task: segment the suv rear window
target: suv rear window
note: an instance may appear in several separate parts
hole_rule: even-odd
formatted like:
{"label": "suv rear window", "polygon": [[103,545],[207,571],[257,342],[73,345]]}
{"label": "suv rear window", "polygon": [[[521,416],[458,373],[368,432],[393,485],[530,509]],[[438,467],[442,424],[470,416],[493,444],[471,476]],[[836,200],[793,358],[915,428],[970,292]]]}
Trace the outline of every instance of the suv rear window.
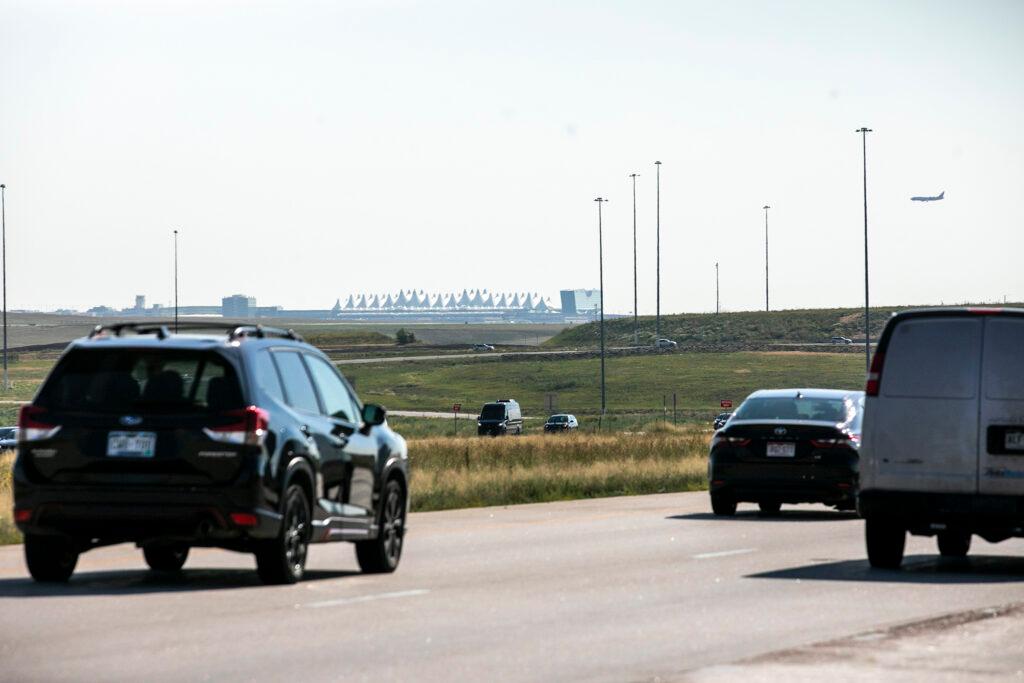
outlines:
{"label": "suv rear window", "polygon": [[40,393],[38,403],[54,410],[74,412],[133,412],[164,413],[219,412],[243,407],[243,398],[235,371],[223,357],[211,352],[165,349],[108,348],[104,349],[75,349],[62,359]]}

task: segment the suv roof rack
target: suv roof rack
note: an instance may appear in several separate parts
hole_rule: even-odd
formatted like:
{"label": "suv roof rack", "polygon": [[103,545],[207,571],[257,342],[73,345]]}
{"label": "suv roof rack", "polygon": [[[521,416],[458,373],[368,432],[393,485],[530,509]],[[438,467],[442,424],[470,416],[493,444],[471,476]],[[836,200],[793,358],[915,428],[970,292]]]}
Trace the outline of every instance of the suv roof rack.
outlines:
{"label": "suv roof rack", "polygon": [[230,341],[247,337],[266,338],[268,337],[304,341],[302,337],[292,330],[260,325],[240,325],[236,323],[203,322],[193,321],[175,323],[172,321],[160,322],[128,322],[95,326],[87,337],[91,339],[109,333],[120,337],[124,331],[129,331],[137,335],[155,334],[160,340],[180,331],[207,330],[219,330],[226,331]]}

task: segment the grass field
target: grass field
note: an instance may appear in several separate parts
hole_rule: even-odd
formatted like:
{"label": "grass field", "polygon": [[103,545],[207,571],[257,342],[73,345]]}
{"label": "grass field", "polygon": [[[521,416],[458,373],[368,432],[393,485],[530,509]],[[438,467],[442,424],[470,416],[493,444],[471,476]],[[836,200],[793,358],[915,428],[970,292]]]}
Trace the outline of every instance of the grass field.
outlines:
{"label": "grass field", "polygon": [[11,468],[13,464],[14,456],[13,452],[0,453],[0,545],[21,542],[21,536],[13,523],[12,516],[13,500],[11,488]]}

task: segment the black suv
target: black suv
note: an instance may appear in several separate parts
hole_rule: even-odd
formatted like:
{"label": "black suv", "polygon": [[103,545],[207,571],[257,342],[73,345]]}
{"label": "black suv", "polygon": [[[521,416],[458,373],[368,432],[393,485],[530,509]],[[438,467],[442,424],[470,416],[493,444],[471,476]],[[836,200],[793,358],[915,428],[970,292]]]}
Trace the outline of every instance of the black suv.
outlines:
{"label": "black suv", "polygon": [[302,579],[309,542],[352,541],[363,572],[391,572],[397,567],[401,554],[409,496],[406,442],[386,425],[383,407],[360,403],[349,385],[326,356],[290,331],[255,326],[178,325],[182,333],[170,333],[170,324],[103,325],[67,348],[31,403],[21,409],[18,454],[14,469],[14,518],[23,535],[28,570],[37,581],[67,581],[81,552],[103,545],[132,541],[142,548],[147,564],[156,571],[177,571],[184,565],[190,546],[211,546],[255,554],[259,576],[267,583],[292,583]]}

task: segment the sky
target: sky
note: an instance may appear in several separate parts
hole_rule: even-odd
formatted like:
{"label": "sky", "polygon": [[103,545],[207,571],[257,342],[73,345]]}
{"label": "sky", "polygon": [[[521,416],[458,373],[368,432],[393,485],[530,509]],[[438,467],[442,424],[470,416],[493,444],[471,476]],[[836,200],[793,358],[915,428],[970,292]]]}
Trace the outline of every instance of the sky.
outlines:
{"label": "sky", "polygon": [[[1024,300],[1024,210],[1019,200],[1024,179],[1024,3],[1016,1],[712,2],[495,2],[387,0],[352,2],[67,2],[0,0],[0,182],[5,183],[9,307],[15,309],[128,307],[137,293],[164,304],[173,298],[173,229],[179,229],[180,304],[214,304],[233,292],[255,296],[260,305],[323,309],[351,293],[424,290],[536,291],[556,302],[559,289],[598,287],[597,196],[611,199],[603,208],[605,295],[608,312],[633,311],[633,213],[631,172],[636,174],[639,311],[655,311],[655,165],[661,160],[661,312],[714,311],[716,261],[724,311],[764,308],[764,205],[768,203],[771,308],[860,306],[865,298],[861,126],[866,126],[871,300],[879,305]],[[943,192],[945,201],[921,204],[908,197]]]}

